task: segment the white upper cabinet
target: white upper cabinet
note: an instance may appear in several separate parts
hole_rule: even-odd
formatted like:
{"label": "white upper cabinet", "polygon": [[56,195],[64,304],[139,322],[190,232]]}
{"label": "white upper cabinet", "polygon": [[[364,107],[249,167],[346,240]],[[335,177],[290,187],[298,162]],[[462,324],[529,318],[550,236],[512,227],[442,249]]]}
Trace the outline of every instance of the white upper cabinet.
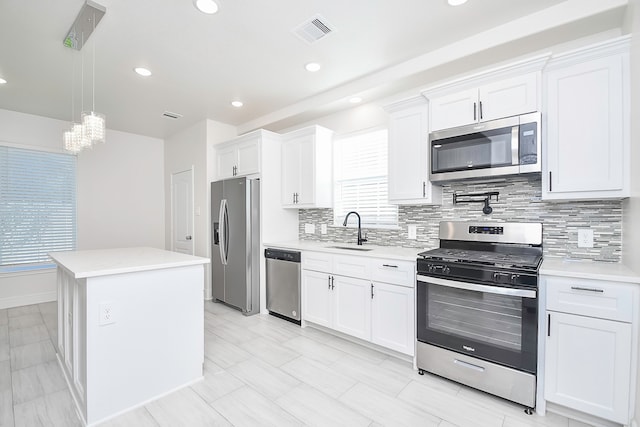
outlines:
{"label": "white upper cabinet", "polygon": [[332,141],[333,131],[319,126],[313,126],[282,135],[282,206],[289,208],[326,208],[332,206]]}
{"label": "white upper cabinet", "polygon": [[239,176],[243,176],[260,173],[261,151],[261,142],[267,131],[262,130],[258,130],[221,144],[216,146],[216,176],[218,180]]}
{"label": "white upper cabinet", "polygon": [[426,100],[421,96],[386,106],[385,109],[389,115],[388,158],[388,196],[390,204],[441,204],[441,187],[431,185],[429,178],[428,121],[428,110]]}
{"label": "white upper cabinet", "polygon": [[628,197],[630,193],[630,156],[629,37],[626,36],[551,58],[543,77],[546,100],[546,123],[542,123],[547,135],[543,144],[543,172],[542,199],[595,199]]}
{"label": "white upper cabinet", "polygon": [[430,101],[430,127],[431,131],[439,130],[533,112],[538,110],[539,72],[529,73],[499,80],[494,82],[444,95],[428,96]]}

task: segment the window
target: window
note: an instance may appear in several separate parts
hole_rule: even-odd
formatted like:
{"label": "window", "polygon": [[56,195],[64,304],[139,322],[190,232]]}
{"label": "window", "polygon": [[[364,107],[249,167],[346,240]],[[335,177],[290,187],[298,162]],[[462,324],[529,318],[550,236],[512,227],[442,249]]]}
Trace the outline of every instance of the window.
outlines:
{"label": "window", "polygon": [[397,226],[398,220],[397,206],[388,204],[388,178],[387,129],[364,132],[337,139],[334,148],[334,223],[341,226],[348,211],[356,211],[361,215],[362,226],[371,227],[389,228]]}
{"label": "window", "polygon": [[5,271],[29,270],[29,266],[38,267],[51,262],[47,252],[75,249],[76,235],[76,157],[71,155],[0,146],[0,268]]}

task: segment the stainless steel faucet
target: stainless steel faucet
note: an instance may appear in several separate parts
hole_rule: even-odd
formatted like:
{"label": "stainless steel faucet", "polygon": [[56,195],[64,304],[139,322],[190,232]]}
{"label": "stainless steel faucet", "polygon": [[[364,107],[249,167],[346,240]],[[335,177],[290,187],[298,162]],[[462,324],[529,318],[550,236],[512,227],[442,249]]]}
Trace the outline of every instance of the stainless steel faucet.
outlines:
{"label": "stainless steel faucet", "polygon": [[365,243],[367,240],[367,238],[362,238],[361,231],[361,219],[360,215],[356,212],[355,211],[351,211],[346,214],[343,224],[343,226],[347,226],[347,222],[349,217],[351,214],[355,214],[357,216],[358,220],[358,228],[357,241],[357,245],[362,245],[364,241]]}

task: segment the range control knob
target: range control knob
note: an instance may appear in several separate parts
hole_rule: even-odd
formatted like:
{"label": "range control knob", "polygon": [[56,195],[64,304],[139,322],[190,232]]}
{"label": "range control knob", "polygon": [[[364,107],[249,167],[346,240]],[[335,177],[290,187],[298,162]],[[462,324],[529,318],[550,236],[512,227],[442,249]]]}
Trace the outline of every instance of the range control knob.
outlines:
{"label": "range control knob", "polygon": [[446,265],[443,269],[443,273],[445,274],[449,274],[450,272],[450,268],[447,266]]}

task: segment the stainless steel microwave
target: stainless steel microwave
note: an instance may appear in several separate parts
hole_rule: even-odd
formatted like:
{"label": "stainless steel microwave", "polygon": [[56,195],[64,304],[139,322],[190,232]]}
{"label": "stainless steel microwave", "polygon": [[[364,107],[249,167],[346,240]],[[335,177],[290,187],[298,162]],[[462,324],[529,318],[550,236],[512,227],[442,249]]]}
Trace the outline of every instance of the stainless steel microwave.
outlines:
{"label": "stainless steel microwave", "polygon": [[434,182],[537,172],[541,172],[540,112],[523,115],[432,132],[429,137],[431,158],[430,167],[430,180]]}

